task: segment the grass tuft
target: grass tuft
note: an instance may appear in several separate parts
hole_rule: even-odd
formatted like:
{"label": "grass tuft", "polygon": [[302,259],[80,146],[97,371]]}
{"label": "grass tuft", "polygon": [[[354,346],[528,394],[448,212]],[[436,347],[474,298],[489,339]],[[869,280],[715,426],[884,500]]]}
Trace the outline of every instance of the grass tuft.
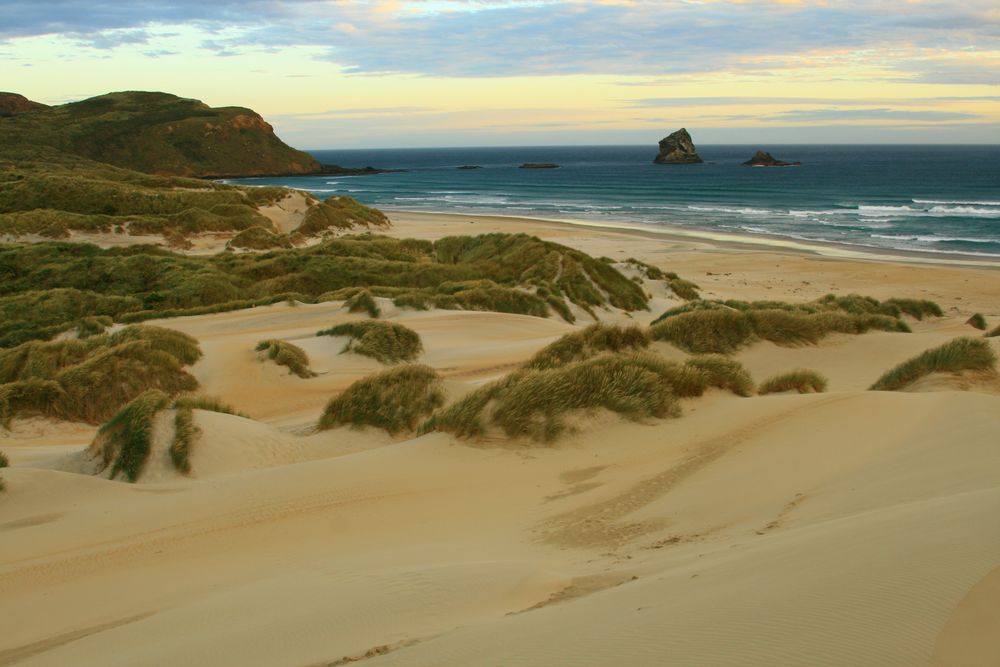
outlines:
{"label": "grass tuft", "polygon": [[307,379],[317,376],[309,367],[309,360],[304,350],[289,342],[276,339],[261,340],[254,349],[259,352],[265,352],[267,357],[279,365],[285,366],[293,373],[301,378]]}
{"label": "grass tuft", "polygon": [[381,312],[370,291],[366,289],[361,289],[349,298],[345,300],[345,305],[350,313],[367,312],[371,318],[378,318]]}
{"label": "grass tuft", "polygon": [[705,376],[705,381],[708,386],[716,387],[728,390],[739,396],[750,396],[754,391],[754,383],[750,375],[740,363],[719,355],[707,355],[690,359],[684,364],[702,372]]}
{"label": "grass tuft", "polygon": [[130,402],[101,427],[90,447],[90,452],[95,456],[100,456],[103,469],[111,468],[109,478],[113,479],[121,472],[130,483],[137,481],[148,458],[151,448],[152,429],[154,416],[169,403],[169,398],[163,391],[151,390],[141,394]]}
{"label": "grass tuft", "polygon": [[822,375],[814,371],[806,369],[798,369],[793,371],[778,375],[770,378],[760,385],[758,392],[761,395],[795,390],[799,393],[824,392],[828,385],[827,379]]}
{"label": "grass tuft", "polygon": [[391,434],[415,430],[420,421],[444,403],[444,396],[440,388],[440,380],[435,370],[423,365],[407,365],[391,369],[362,379],[352,384],[342,393],[328,403],[318,425],[320,431],[343,425],[350,425],[356,427],[371,426],[385,430]]}
{"label": "grass tuft", "polygon": [[351,338],[342,352],[353,352],[374,358],[382,363],[389,364],[415,360],[424,349],[418,333],[399,323],[376,320],[362,320],[342,324],[317,332],[317,336],[346,336]]}
{"label": "grass tuft", "polygon": [[193,420],[193,410],[189,407],[180,407],[175,410],[174,421],[174,438],[169,449],[169,454],[172,462],[178,471],[186,475],[190,473],[191,467],[189,457],[192,444],[199,431]]}
{"label": "grass tuft", "polygon": [[979,330],[985,331],[988,327],[987,323],[984,316],[980,313],[975,313],[968,319],[966,323],[975,328]]}
{"label": "grass tuft", "polygon": [[1000,336],[1000,324],[999,324],[991,330],[985,334],[985,337],[995,337]]}
{"label": "grass tuft", "polygon": [[604,352],[616,353],[628,350],[634,351],[648,347],[650,341],[648,333],[639,327],[634,325],[625,327],[600,323],[595,323],[582,330],[564,336],[537,352],[527,363],[525,367],[529,369],[542,370],[564,366],[570,363],[584,360]]}
{"label": "grass tuft", "polygon": [[958,338],[926,351],[898,365],[881,376],[869,389],[880,391],[894,391],[904,389],[919,379],[935,372],[957,372],[965,370],[994,370],[996,366],[996,356],[987,341],[970,338]]}

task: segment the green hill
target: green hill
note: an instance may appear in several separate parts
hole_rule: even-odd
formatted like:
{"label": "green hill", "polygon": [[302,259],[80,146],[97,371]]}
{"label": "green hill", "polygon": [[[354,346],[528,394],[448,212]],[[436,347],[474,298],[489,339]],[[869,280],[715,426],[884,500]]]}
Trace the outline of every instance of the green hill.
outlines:
{"label": "green hill", "polygon": [[196,177],[237,177],[320,172],[322,166],[307,153],[291,148],[275,135],[272,127],[257,112],[241,107],[212,108],[197,100],[181,98],[167,93],[130,91],[107,94],[63,105],[47,107],[12,93],[0,93],[0,155],[15,147],[52,147],[60,151],[104,163],[157,175]]}

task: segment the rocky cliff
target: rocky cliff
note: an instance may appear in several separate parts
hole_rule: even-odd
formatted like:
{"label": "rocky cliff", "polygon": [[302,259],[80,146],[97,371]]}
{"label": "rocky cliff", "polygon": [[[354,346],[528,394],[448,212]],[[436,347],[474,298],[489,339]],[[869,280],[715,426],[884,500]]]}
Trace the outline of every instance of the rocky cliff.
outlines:
{"label": "rocky cliff", "polygon": [[65,105],[29,109],[0,118],[0,149],[5,145],[50,146],[65,152],[117,166],[159,175],[202,177],[235,177],[314,173],[321,172],[321,165],[311,156],[288,146],[276,136],[271,125],[253,110],[239,107],[212,108],[197,100],[181,98],[167,93],[130,91],[104,95]]}
{"label": "rocky cliff", "polygon": [[703,159],[698,154],[690,134],[683,128],[670,134],[659,142],[659,153],[653,162],[657,164],[687,164],[702,163]]}

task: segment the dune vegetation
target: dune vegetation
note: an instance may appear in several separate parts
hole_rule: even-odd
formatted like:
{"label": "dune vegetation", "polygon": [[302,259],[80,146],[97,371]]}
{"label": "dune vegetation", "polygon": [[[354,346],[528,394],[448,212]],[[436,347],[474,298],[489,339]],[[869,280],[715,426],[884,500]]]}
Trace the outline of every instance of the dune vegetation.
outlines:
{"label": "dune vegetation", "polygon": [[175,409],[173,424],[174,432],[168,452],[174,466],[182,475],[191,473],[190,451],[199,432],[193,418],[193,410],[197,409],[232,414],[240,414],[234,409],[215,398],[196,395],[184,395],[174,400],[160,390],[150,390],[139,395],[127,404],[102,425],[88,449],[89,458],[99,461],[99,472],[107,472],[109,478],[114,479],[120,474],[129,482],[136,482],[141,476],[151,452],[155,418],[162,410]]}
{"label": "dune vegetation", "polygon": [[984,334],[986,338],[987,337],[995,337],[1000,336],[1000,324],[999,324],[988,332]]}
{"label": "dune vegetation", "polygon": [[763,382],[758,389],[760,395],[793,391],[800,393],[817,393],[826,391],[828,380],[822,375],[814,371],[806,369],[798,369],[771,377]]}
{"label": "dune vegetation", "polygon": [[979,330],[984,331],[989,327],[984,316],[980,313],[975,313],[968,319],[966,323],[975,328]]}
{"label": "dune vegetation", "polygon": [[196,362],[202,356],[196,340],[182,333],[159,327],[137,326],[125,328],[111,335],[99,335],[80,340],[74,339],[46,342],[34,341],[0,351],[0,424],[8,424],[13,417],[43,416],[98,424],[146,390],[156,389],[171,395],[195,389],[198,382],[183,368]]}
{"label": "dune vegetation", "polygon": [[352,313],[366,312],[371,318],[378,318],[381,312],[370,291],[366,289],[360,289],[351,296],[346,299],[344,304],[348,311]]}
{"label": "dune vegetation", "polygon": [[637,351],[649,346],[650,339],[648,333],[638,326],[619,326],[600,323],[595,323],[580,331],[565,335],[536,353],[526,364],[525,368],[539,370],[560,367],[572,362],[585,360],[603,352],[614,353],[626,351]]}
{"label": "dune vegetation", "polygon": [[352,352],[373,358],[382,363],[389,364],[415,360],[423,350],[422,340],[416,332],[399,323],[377,320],[361,320],[345,323],[317,332],[316,336],[345,336],[350,338],[341,352]]}
{"label": "dune vegetation", "polygon": [[356,427],[371,426],[394,434],[405,431],[414,431],[421,421],[444,403],[444,395],[440,387],[440,378],[432,368],[422,365],[403,365],[362,379],[354,383],[327,404],[318,424],[318,430],[324,430],[345,425]]}
{"label": "dune vegetation", "polygon": [[641,275],[650,280],[662,281],[677,297],[689,301],[696,300],[700,298],[698,285],[690,281],[680,278],[676,273],[664,271],[652,265],[631,257],[625,260],[625,264],[633,266]]}
{"label": "dune vegetation", "polygon": [[[9,466],[9,461],[7,455],[0,451],[0,469],[5,468]],[[0,477],[0,493],[6,489],[4,480]]]}
{"label": "dune vegetation", "polygon": [[964,337],[954,339],[940,346],[926,351],[898,365],[884,374],[871,386],[869,390],[886,391],[896,391],[905,389],[921,378],[934,373],[970,371],[992,371],[996,369],[997,357],[986,340]]}
{"label": "dune vegetation", "polygon": [[[934,303],[912,300],[880,301],[857,295],[838,297],[830,295],[822,299],[802,304],[767,301],[750,302],[736,301],[697,301],[669,310],[656,319],[650,329],[650,335],[655,340],[669,342],[686,351],[698,354],[709,353],[728,354],[759,340],[766,340],[781,345],[814,344],[831,333],[861,334],[872,330],[910,332],[909,326],[901,315],[915,313],[922,317],[941,310]],[[898,303],[906,304],[906,312]]]}
{"label": "dune vegetation", "polygon": [[439,412],[421,426],[422,431],[440,430],[463,438],[485,435],[491,427],[500,429],[507,437],[521,437],[540,442],[552,442],[568,430],[567,416],[575,412],[605,409],[630,419],[675,417],[680,414],[679,399],[700,396],[710,386],[729,388],[741,395],[749,395],[752,384],[746,371],[736,362],[721,363],[715,358],[692,359],[682,364],[645,352],[618,352],[537,370],[525,368],[473,391]]}
{"label": "dune vegetation", "polygon": [[290,372],[305,379],[317,376],[309,367],[309,360],[307,354],[299,347],[289,342],[276,339],[269,339],[258,342],[255,351],[264,353],[265,358],[272,360],[277,364],[288,368]]}
{"label": "dune vegetation", "polygon": [[0,245],[0,313],[11,313],[11,319],[0,319],[0,344],[11,345],[33,339],[45,339],[78,327],[82,317],[101,315],[127,324],[151,319],[234,310],[294,299],[305,303],[354,297],[363,288],[371,295],[390,298],[400,307],[488,310],[546,317],[554,312],[571,322],[570,304],[585,310],[613,307],[629,311],[647,308],[647,299],[641,288],[610,266],[575,250],[525,235],[491,234],[478,237],[449,237],[433,242],[368,235],[340,237],[314,246],[243,254],[224,253],[214,256],[182,256],[152,245],[102,250],[94,245],[62,242]]}

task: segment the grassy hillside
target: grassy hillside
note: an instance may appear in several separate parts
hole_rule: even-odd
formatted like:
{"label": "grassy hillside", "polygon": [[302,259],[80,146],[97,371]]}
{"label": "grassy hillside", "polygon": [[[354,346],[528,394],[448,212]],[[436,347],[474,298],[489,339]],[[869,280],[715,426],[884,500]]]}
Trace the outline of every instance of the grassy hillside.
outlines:
{"label": "grassy hillside", "polygon": [[321,165],[308,154],[289,147],[274,134],[273,128],[254,111],[239,107],[212,108],[197,100],[181,98],[167,93],[127,91],[107,94],[59,106],[25,108],[25,104],[9,97],[9,107],[22,111],[0,117],[0,149],[16,145],[52,147],[64,152],[126,168],[153,174],[198,177],[244,176],[312,173],[321,171]]}
{"label": "grassy hillside", "polygon": [[61,331],[79,328],[84,317],[101,315],[123,322],[137,322],[152,318],[239,309],[293,298],[302,301],[347,299],[363,289],[376,296],[392,298],[400,307],[489,310],[547,317],[554,312],[571,319],[569,303],[591,310],[611,306],[630,311],[647,308],[647,298],[640,286],[606,264],[570,248],[525,235],[493,234],[474,237],[449,237],[433,242],[368,235],[339,237],[311,247],[279,250],[256,254],[223,253],[213,256],[183,256],[152,245],[103,250],[90,244],[56,242],[0,245],[0,320],[0,348],[35,339],[47,339]]}
{"label": "grassy hillside", "polygon": [[[150,234],[176,237],[207,232],[240,232],[257,228],[273,233],[277,231],[270,220],[261,214],[259,209],[289,195],[293,191],[277,187],[241,188],[192,178],[156,176],[97,162],[46,147],[0,146],[0,234],[17,238],[32,234],[55,239],[67,238],[71,231],[95,233]],[[325,201],[307,198],[309,205],[299,231],[300,235],[321,235],[331,228],[341,230],[360,225],[382,227],[390,224],[384,215],[347,197],[333,197]],[[287,245],[287,237],[275,240],[275,245]]]}

